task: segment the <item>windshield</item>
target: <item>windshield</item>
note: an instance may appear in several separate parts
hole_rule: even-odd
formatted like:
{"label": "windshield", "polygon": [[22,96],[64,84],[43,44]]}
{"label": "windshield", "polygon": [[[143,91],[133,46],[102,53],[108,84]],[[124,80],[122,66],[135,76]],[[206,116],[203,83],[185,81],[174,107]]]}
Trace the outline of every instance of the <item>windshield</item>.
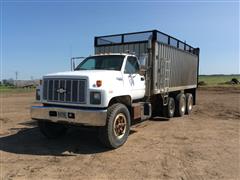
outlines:
{"label": "windshield", "polygon": [[76,67],[75,70],[113,70],[120,71],[121,69],[124,58],[124,56],[122,55],[108,55],[104,56],[97,56],[89,57],[87,58]]}

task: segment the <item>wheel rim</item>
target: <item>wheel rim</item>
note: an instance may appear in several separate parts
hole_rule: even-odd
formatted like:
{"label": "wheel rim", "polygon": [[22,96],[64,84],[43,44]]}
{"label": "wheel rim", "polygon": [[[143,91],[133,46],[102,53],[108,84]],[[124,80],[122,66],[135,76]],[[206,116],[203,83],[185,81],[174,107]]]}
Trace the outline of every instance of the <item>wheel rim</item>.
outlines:
{"label": "wheel rim", "polygon": [[113,126],[114,134],[118,139],[120,139],[125,135],[127,122],[126,117],[123,113],[121,113],[119,114],[115,117]]}
{"label": "wheel rim", "polygon": [[170,101],[169,106],[170,113],[173,114],[174,112],[175,106],[173,101]]}
{"label": "wheel rim", "polygon": [[181,106],[181,110],[184,114],[186,107],[186,103],[185,105],[186,101],[185,102],[183,98],[180,104]]}
{"label": "wheel rim", "polygon": [[184,104],[181,108],[181,111],[184,112],[185,111],[185,107]]}
{"label": "wheel rim", "polygon": [[189,98],[188,106],[188,110],[192,110],[193,105],[191,104],[193,104],[192,99],[193,98]]}

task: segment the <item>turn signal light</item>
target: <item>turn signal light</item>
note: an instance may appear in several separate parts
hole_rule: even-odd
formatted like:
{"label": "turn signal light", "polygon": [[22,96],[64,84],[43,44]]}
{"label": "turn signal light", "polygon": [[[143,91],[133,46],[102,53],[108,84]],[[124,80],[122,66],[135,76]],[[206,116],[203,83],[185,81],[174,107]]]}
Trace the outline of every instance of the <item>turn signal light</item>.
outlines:
{"label": "turn signal light", "polygon": [[96,86],[99,87],[103,86],[102,85],[102,81],[101,80],[97,80],[96,82]]}

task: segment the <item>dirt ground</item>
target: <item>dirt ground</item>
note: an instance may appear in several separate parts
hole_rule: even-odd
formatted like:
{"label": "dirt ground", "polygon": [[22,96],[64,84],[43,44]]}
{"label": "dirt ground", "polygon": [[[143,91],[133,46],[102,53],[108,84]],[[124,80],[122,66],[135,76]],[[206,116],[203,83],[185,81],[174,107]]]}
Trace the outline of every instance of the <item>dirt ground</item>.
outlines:
{"label": "dirt ground", "polygon": [[176,179],[183,180],[212,179],[240,179],[240,136],[239,132],[240,124],[240,88],[233,88],[203,88],[198,90],[198,105],[195,106],[192,115],[179,118],[174,118],[169,121],[157,118],[134,125],[131,130],[131,134],[126,144],[120,148],[115,150],[109,150],[101,146],[97,138],[97,131],[93,129],[79,128],[72,128],[63,139],[55,140],[48,140],[40,134],[39,130],[36,126],[35,122],[30,120],[29,109],[34,100],[34,93],[5,93],[1,94],[1,106],[2,110],[0,122],[1,122],[0,137],[0,148],[1,156],[0,160],[1,168],[0,174],[2,179],[118,179]]}

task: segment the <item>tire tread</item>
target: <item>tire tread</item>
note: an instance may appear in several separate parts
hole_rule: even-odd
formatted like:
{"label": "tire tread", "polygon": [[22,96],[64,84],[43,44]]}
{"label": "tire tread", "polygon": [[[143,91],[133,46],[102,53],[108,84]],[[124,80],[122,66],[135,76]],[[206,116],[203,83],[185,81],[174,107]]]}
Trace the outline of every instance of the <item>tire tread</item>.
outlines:
{"label": "tire tread", "polygon": [[[111,137],[111,128],[113,127],[109,126],[109,121],[114,119],[116,112],[117,111],[121,108],[123,108],[123,107],[127,109],[126,106],[120,103],[115,103],[117,104],[114,104],[107,109],[107,114],[106,125],[104,127],[100,127],[99,132],[99,138],[102,143],[107,147],[112,148],[116,148],[120,146],[117,146],[110,141],[109,137]],[[129,120],[130,116],[126,117],[127,118],[127,122]]]}

